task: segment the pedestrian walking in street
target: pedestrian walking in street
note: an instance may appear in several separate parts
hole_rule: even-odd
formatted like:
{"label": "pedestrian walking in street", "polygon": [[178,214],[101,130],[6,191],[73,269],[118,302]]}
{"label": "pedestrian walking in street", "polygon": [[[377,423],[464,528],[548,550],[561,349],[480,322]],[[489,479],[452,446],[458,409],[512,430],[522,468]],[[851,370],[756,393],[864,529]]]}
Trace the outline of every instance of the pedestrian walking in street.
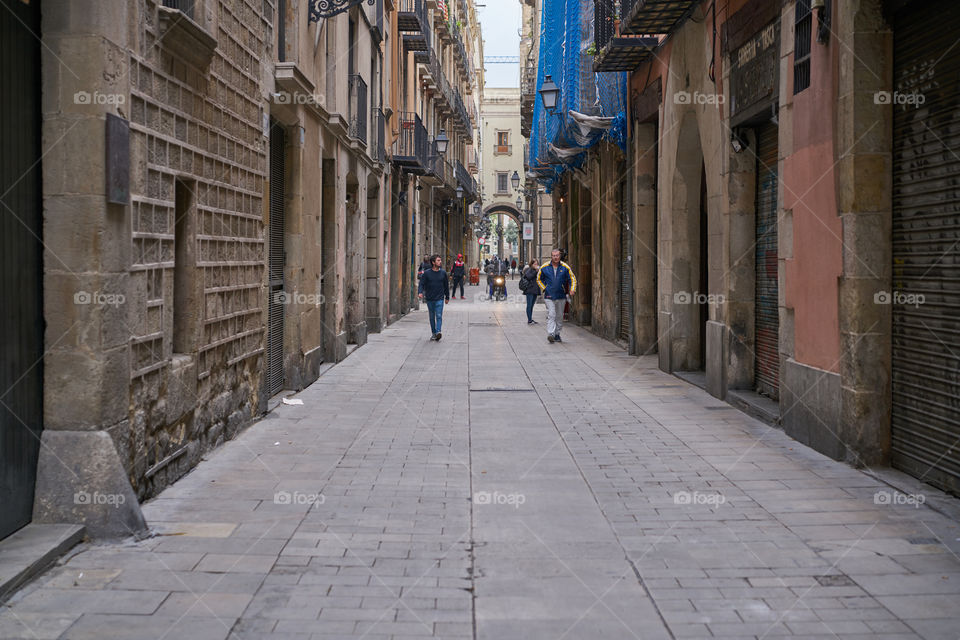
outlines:
{"label": "pedestrian walking in street", "polygon": [[458,254],[457,258],[453,265],[451,273],[452,279],[452,298],[456,299],[456,292],[458,285],[460,289],[460,298],[465,299],[464,293],[465,265],[462,254]]}
{"label": "pedestrian walking in street", "polygon": [[441,337],[443,305],[450,300],[449,283],[447,273],[441,267],[442,259],[437,253],[430,258],[431,268],[423,272],[418,287],[418,297],[426,301],[432,336],[430,340],[439,341]]}
{"label": "pedestrian walking in street", "polygon": [[429,259],[425,256],[418,268],[417,278],[419,280],[424,272],[430,269],[431,265]]}
{"label": "pedestrian walking in street", "polygon": [[547,310],[547,342],[562,342],[560,335],[563,320],[564,308],[568,297],[575,294],[577,282],[571,268],[561,260],[561,249],[554,249],[551,253],[551,261],[539,269],[537,275],[537,283],[544,297]]}
{"label": "pedestrian walking in street", "polygon": [[518,264],[516,258],[512,258],[511,263],[511,279],[513,279],[513,277],[516,273]]}
{"label": "pedestrian walking in street", "polygon": [[532,318],[533,311],[536,301],[540,294],[540,290],[537,281],[537,277],[539,269],[539,264],[536,259],[532,259],[524,269],[519,284],[520,290],[525,294],[527,303],[526,310],[528,325],[539,324]]}

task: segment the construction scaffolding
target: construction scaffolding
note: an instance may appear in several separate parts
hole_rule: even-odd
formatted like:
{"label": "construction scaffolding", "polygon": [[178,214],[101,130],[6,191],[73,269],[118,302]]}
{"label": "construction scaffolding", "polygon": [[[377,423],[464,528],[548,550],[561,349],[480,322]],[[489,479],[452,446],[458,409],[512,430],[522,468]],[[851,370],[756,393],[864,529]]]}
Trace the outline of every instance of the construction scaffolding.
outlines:
{"label": "construction scaffolding", "polygon": [[[593,73],[594,41],[594,0],[544,0],[542,18],[536,93],[531,134],[530,168],[549,191],[564,172],[582,165],[586,150],[605,138],[625,149],[626,119],[626,74],[622,72]],[[547,75],[561,88],[556,110],[551,114],[545,109],[539,92]]]}

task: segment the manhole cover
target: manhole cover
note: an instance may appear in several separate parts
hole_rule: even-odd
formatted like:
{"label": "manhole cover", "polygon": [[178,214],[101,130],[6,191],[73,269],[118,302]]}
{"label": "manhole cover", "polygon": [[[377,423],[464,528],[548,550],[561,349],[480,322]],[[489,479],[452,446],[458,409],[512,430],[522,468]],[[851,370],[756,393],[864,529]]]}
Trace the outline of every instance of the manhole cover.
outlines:
{"label": "manhole cover", "polygon": [[936,538],[928,537],[913,537],[911,538],[907,538],[907,540],[910,544],[917,545],[936,545],[940,543]]}

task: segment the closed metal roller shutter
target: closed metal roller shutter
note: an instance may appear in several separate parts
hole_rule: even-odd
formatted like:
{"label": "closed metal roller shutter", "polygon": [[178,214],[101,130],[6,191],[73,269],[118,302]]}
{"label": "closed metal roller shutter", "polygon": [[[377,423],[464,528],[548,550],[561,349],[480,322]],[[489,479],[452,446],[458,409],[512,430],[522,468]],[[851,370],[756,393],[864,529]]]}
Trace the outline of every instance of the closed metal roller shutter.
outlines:
{"label": "closed metal roller shutter", "polygon": [[766,124],[756,129],[757,139],[756,240],[755,255],[756,282],[755,299],[755,384],[758,392],[775,399],[779,398],[779,366],[778,253],[778,224],[777,215],[778,169],[777,165],[778,147],[778,127],[773,124]]}
{"label": "closed metal roller shutter", "polygon": [[629,342],[631,333],[631,320],[633,312],[632,260],[631,247],[630,207],[625,206],[626,189],[621,186],[621,201],[624,205],[621,212],[620,257],[620,304],[619,339]]}
{"label": "closed metal roller shutter", "polygon": [[894,106],[893,227],[893,289],[882,301],[892,305],[892,463],[897,467],[925,481],[955,493],[960,493],[960,156],[960,57],[954,52],[960,19],[954,2],[913,3],[896,17],[894,31]]}
{"label": "closed metal roller shutter", "polygon": [[283,128],[275,123],[270,130],[270,192],[269,255],[269,279],[267,361],[267,385],[268,395],[274,395],[282,389],[284,380],[283,369],[284,282],[284,157],[285,137]]}

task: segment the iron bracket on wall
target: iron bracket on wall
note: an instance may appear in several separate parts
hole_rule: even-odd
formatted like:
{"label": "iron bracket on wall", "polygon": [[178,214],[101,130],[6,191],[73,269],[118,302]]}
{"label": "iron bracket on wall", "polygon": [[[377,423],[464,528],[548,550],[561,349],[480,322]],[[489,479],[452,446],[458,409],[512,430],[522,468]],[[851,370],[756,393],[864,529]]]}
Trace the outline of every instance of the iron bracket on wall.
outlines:
{"label": "iron bracket on wall", "polygon": [[[311,0],[309,8],[309,17],[308,22],[318,22],[322,19],[329,18],[348,10],[354,6],[359,4],[364,0]],[[367,0],[367,4],[371,6],[375,5],[375,0]]]}

